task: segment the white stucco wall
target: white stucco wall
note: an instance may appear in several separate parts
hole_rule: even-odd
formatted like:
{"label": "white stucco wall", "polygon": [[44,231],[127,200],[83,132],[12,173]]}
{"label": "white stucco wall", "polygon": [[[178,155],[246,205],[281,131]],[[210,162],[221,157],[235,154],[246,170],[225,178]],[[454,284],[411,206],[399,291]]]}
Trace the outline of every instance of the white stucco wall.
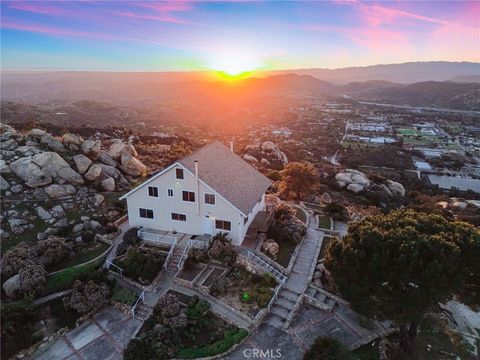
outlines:
{"label": "white stucco wall", "polygon": [[[176,165],[148,183],[139,188],[127,196],[128,216],[130,226],[143,226],[154,229],[170,231],[175,230],[179,232],[198,235],[204,233],[204,218],[208,216],[213,219],[231,221],[231,229],[228,233],[234,245],[238,245],[242,242],[248,227],[258,211],[262,209],[264,204],[264,195],[249,215],[248,222],[244,225],[243,215],[212,189],[200,181],[199,186],[199,193],[195,197],[195,202],[186,202],[182,200],[182,190],[196,192],[196,185],[195,176],[179,164]],[[139,213],[139,208],[152,209],[154,215],[153,219],[140,218]],[[204,193],[215,194],[215,205],[205,204]],[[171,212],[186,215],[186,222],[171,220]],[[158,188],[158,197],[150,197],[147,190],[150,185]],[[176,179],[176,168],[184,168],[184,180]],[[174,197],[168,197],[168,188],[173,189]],[[200,200],[200,213],[197,215],[197,204]],[[215,229],[215,224],[213,234],[225,231]]]}

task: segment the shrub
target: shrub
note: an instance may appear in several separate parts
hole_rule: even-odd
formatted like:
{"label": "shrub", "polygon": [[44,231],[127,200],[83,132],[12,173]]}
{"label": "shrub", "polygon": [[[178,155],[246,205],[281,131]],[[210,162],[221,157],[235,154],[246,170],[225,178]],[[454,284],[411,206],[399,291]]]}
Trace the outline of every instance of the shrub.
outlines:
{"label": "shrub", "polygon": [[141,282],[149,282],[153,281],[161,269],[164,263],[163,255],[157,252],[139,248],[129,248],[125,260],[123,260],[120,267],[123,267],[127,275],[132,278]]}
{"label": "shrub", "polygon": [[130,246],[134,246],[139,244],[141,240],[137,235],[137,228],[131,228],[124,233],[122,243],[119,244],[117,250],[117,254],[120,255],[124,254]]}
{"label": "shrub", "polygon": [[26,265],[19,271],[20,285],[20,289],[21,295],[33,293],[34,294],[42,290],[46,282],[46,272],[42,264],[31,263]]}
{"label": "shrub", "polygon": [[138,297],[136,293],[128,289],[120,287],[121,286],[115,286],[111,299],[111,301],[116,302],[118,302],[131,306],[134,304]]}
{"label": "shrub", "polygon": [[320,359],[325,360],[354,360],[353,356],[348,350],[345,346],[336,340],[331,338],[318,338],[312,346],[304,355],[303,360],[316,360]]}
{"label": "shrub", "polygon": [[125,360],[151,359],[155,359],[155,354],[151,345],[145,338],[138,338],[130,341],[124,352],[123,356]]}
{"label": "shrub", "polygon": [[233,246],[232,246],[225,233],[221,233],[216,235],[213,239],[212,244],[208,250],[208,254],[210,258],[214,259],[226,264],[233,264],[236,262],[237,254]]}
{"label": "shrub", "polygon": [[69,254],[72,249],[72,247],[66,243],[64,238],[59,237],[55,236],[51,236],[45,240],[37,242],[34,247],[34,251],[37,258],[40,263],[46,266],[59,262],[65,259]]}
{"label": "shrub", "polygon": [[220,295],[224,293],[227,289],[229,285],[229,283],[228,278],[224,277],[220,277],[222,278],[219,278],[211,285],[209,289],[209,293],[215,296],[216,295]]}
{"label": "shrub", "polygon": [[334,220],[345,221],[347,221],[349,217],[346,208],[342,205],[336,202],[331,202],[326,205],[324,209],[327,214],[331,216]]}
{"label": "shrub", "polygon": [[25,242],[22,242],[13,248],[6,251],[2,259],[2,273],[5,278],[8,278],[18,273],[20,269],[24,267],[33,257],[32,247]]}
{"label": "shrub", "polygon": [[191,298],[187,311],[186,312],[186,313],[189,319],[197,320],[203,317],[210,309],[210,305],[207,301],[203,299],[199,299],[196,295]]}
{"label": "shrub", "polygon": [[5,359],[9,358],[22,349],[30,346],[38,340],[34,335],[35,307],[29,298],[24,300],[10,303],[2,302],[1,307],[1,357]]}
{"label": "shrub", "polygon": [[73,284],[73,290],[69,298],[64,298],[64,302],[65,306],[83,314],[93,311],[100,310],[107,301],[110,291],[108,285],[105,283],[96,283],[91,280],[85,283],[78,280]]}
{"label": "shrub", "polygon": [[266,176],[271,180],[273,181],[277,181],[281,180],[281,175],[279,171],[274,171],[276,170],[272,171]]}

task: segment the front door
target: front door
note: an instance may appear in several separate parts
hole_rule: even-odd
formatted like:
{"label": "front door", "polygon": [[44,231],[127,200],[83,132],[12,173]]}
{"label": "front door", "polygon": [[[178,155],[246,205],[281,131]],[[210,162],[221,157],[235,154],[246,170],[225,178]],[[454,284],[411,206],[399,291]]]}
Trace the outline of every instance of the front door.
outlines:
{"label": "front door", "polygon": [[205,215],[203,224],[204,234],[209,235],[213,235],[214,227],[214,221],[212,217],[206,216]]}

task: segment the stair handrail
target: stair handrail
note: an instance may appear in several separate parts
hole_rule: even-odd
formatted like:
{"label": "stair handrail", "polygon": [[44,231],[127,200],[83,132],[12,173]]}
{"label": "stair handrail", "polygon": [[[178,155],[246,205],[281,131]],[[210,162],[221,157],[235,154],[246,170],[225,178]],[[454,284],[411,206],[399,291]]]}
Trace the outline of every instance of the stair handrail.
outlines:
{"label": "stair handrail", "polygon": [[249,250],[247,250],[247,258],[257,262],[261,266],[267,269],[267,272],[271,273],[278,281],[282,282],[287,279],[285,275],[284,275],[272,266],[266,262]]}
{"label": "stair handrail", "polygon": [[189,250],[193,245],[193,240],[190,238],[184,248],[180,259],[177,265],[177,270],[181,270],[185,261],[188,256],[188,252]]}
{"label": "stair handrail", "polygon": [[175,236],[175,239],[171,247],[170,248],[169,252],[166,259],[165,260],[164,266],[167,267],[168,267],[169,261],[170,260],[177,245],[177,239]]}
{"label": "stair handrail", "polygon": [[135,303],[132,307],[130,311],[132,313],[132,317],[135,318],[135,310],[138,305],[141,302],[139,301],[144,301],[145,297],[145,291],[142,291],[142,292],[138,298]]}
{"label": "stair handrail", "polygon": [[108,260],[106,260],[106,266],[107,270],[109,270],[111,266],[112,266],[117,269],[119,270],[120,276],[124,277],[123,276],[124,269],[123,269],[112,262],[111,262]]}
{"label": "stair handrail", "polygon": [[268,305],[267,306],[267,312],[270,312],[271,308],[278,297],[279,292],[282,290],[285,284],[286,281],[286,277],[279,285],[274,293],[274,294],[271,299]]}

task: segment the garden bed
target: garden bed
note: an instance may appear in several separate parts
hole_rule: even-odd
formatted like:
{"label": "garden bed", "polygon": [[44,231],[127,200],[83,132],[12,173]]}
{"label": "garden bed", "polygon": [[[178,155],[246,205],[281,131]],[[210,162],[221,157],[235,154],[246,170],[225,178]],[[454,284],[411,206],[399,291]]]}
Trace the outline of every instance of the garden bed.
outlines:
{"label": "garden bed", "polygon": [[187,297],[181,301],[176,297],[177,293],[170,291],[160,299],[159,303],[155,306],[154,311],[150,318],[146,320],[136,339],[131,341],[124,353],[125,360],[159,358],[167,358],[192,359],[213,356],[224,353],[247,336],[248,332],[228,323],[210,311],[210,304],[204,300],[200,300],[197,296]]}
{"label": "garden bed", "polygon": [[319,213],[318,215],[317,213],[318,219],[318,228],[330,230],[332,226],[332,222],[330,216]]}
{"label": "garden bed", "polygon": [[262,276],[251,273],[241,267],[234,267],[226,276],[224,280],[218,282],[210,288],[210,294],[226,304],[241,312],[251,318],[254,318],[260,310],[266,307],[272,298],[277,283],[274,278],[266,274]]}
{"label": "garden bed", "polygon": [[198,276],[203,269],[202,267],[198,267],[193,265],[189,265],[184,267],[177,277],[184,280],[191,282]]}
{"label": "garden bed", "polygon": [[226,269],[220,268],[215,268],[209,276],[205,280],[201,285],[208,287],[212,285],[221,275],[226,273]]}

